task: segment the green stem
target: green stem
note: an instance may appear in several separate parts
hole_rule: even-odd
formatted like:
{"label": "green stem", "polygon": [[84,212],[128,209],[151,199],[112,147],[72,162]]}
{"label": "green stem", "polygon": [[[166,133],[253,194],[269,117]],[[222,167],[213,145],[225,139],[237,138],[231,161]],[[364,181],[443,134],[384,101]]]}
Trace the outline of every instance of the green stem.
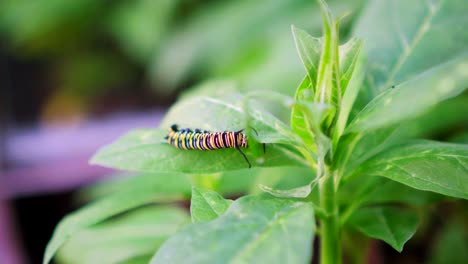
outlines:
{"label": "green stem", "polygon": [[321,222],[321,232],[320,255],[320,264],[338,264],[342,263],[340,237],[340,227],[338,210],[336,198],[335,184],[333,175],[324,164],[323,174],[319,181],[320,204],[326,215]]}

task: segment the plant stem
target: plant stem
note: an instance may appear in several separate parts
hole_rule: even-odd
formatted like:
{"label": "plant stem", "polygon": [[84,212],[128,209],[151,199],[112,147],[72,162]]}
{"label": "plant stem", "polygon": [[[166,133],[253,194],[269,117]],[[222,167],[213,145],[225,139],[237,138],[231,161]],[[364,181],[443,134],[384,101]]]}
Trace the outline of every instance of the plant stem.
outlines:
{"label": "plant stem", "polygon": [[326,215],[321,222],[321,232],[320,255],[320,264],[338,264],[342,263],[340,237],[340,230],[338,209],[336,200],[335,185],[333,173],[329,171],[328,167],[323,164],[324,168],[322,172],[323,174],[319,181],[320,204]]}

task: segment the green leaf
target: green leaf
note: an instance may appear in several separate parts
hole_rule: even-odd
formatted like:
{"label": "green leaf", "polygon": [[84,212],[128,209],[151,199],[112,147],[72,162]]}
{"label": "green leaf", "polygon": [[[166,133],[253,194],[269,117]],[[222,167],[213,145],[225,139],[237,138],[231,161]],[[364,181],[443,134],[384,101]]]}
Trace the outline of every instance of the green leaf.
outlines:
{"label": "green leaf", "polygon": [[445,196],[432,192],[417,190],[401,183],[381,177],[356,177],[345,183],[340,189],[338,196],[338,203],[344,208],[340,220],[341,224],[346,223],[351,215],[353,215],[361,206],[393,204],[409,205],[415,207],[421,207],[441,200],[445,198]]}
{"label": "green leaf", "polygon": [[[298,101],[313,103],[315,94],[315,89],[317,78],[318,67],[322,46],[322,40],[318,38],[314,38],[305,31],[292,26],[292,31],[297,51],[306,70],[307,74],[295,92],[295,100]],[[314,144],[313,136],[310,131],[310,128],[306,120],[302,109],[297,105],[293,105],[291,116],[291,127],[295,133],[301,137],[306,146],[313,146]]]}
{"label": "green leaf", "polygon": [[418,141],[394,147],[379,154],[362,165],[357,174],[372,176],[382,176],[409,186],[416,189],[430,191],[450,196],[461,198],[468,199],[468,145],[464,144],[454,144],[426,141]]}
{"label": "green leaf", "polygon": [[310,182],[309,184],[291,189],[283,190],[273,188],[263,185],[259,185],[259,186],[263,191],[268,193],[276,197],[283,198],[305,198],[311,193],[312,189],[312,183],[314,182]]}
{"label": "green leaf", "polygon": [[[194,224],[187,227],[164,243],[164,244],[152,259],[151,263],[186,263],[188,258],[193,263],[308,263],[311,257],[312,241],[315,226],[312,208],[310,204],[291,200],[281,199],[263,195],[264,196],[245,196],[234,202],[224,215],[210,222]],[[284,243],[285,239],[289,243]]]}
{"label": "green leaf", "polygon": [[365,57],[361,51],[363,45],[363,41],[356,38],[352,38],[344,44],[339,46],[339,57],[341,77],[341,86],[343,90],[342,93],[345,94],[349,81],[353,77],[355,73],[363,73],[363,65],[358,64],[364,64],[363,58]]}
{"label": "green leaf", "polygon": [[289,167],[291,168],[281,167],[283,168],[267,169],[269,170],[264,169],[260,172],[257,178],[256,186],[254,186],[259,188],[254,190],[254,193],[261,192],[266,192],[276,197],[285,198],[304,198],[309,195],[315,185],[313,185],[316,179],[315,170],[310,168],[296,167]]}
{"label": "green leaf", "polygon": [[417,213],[413,210],[388,206],[386,207],[381,207],[363,208],[355,212],[351,217],[348,224],[355,229],[370,237],[380,239],[384,241],[400,252],[402,251],[404,244],[415,234],[419,220]]}
{"label": "green leaf", "polygon": [[233,200],[227,200],[217,193],[209,190],[200,189],[193,186],[192,191],[192,195],[190,208],[192,221],[193,223],[200,222],[207,222],[211,220],[215,219],[222,215],[228,208],[231,204]]}
{"label": "green leaf", "polygon": [[298,144],[297,136],[292,132],[288,126],[272,115],[253,106],[248,107],[248,116],[243,112],[247,102],[245,97],[235,93],[226,95],[223,99],[202,96],[183,100],[172,107],[161,124],[162,128],[158,129],[135,130],[122,137],[112,144],[99,150],[92,159],[90,163],[126,170],[144,172],[177,172],[200,173],[212,173],[221,171],[245,169],[249,167],[242,155],[235,149],[221,149],[213,151],[189,150],[181,150],[169,145],[164,138],[169,127],[173,124],[178,124],[180,128],[196,128],[212,131],[238,131],[244,129],[249,139],[249,148],[242,150],[246,155],[253,166],[269,167],[274,166],[309,166],[301,154],[285,145],[269,144],[264,154],[262,143]]}
{"label": "green leaf", "polygon": [[177,231],[182,225],[188,222],[188,216],[185,210],[179,208],[166,206],[159,206],[157,207],[146,207],[127,213],[126,214],[91,227],[86,228],[70,239],[59,251],[57,255],[58,262],[63,263],[119,263],[137,258],[146,258],[146,263],[150,260],[151,256],[167,238]]}
{"label": "green leaf", "polygon": [[[354,38],[339,47],[340,67],[343,72],[341,80],[341,88],[344,95],[344,100],[341,106],[338,124],[338,130],[335,136],[337,140],[343,131],[347,121],[348,116],[354,101],[360,88],[363,76],[362,67],[363,62],[362,58],[358,60],[362,43]],[[320,55],[322,51],[322,45],[323,39],[312,37],[305,31],[292,27],[293,35],[295,39],[296,47],[308,74],[303,80],[296,91],[295,98],[296,101],[310,103],[314,101],[315,90],[318,66]],[[291,128],[302,138],[306,145],[311,146],[314,144],[313,136],[310,131],[310,124],[307,125],[303,111],[300,106],[294,105],[291,116]],[[346,92],[347,87],[352,78],[351,89]]]}
{"label": "green leaf", "polygon": [[340,91],[333,84],[334,73],[337,73],[335,67],[338,62],[337,59],[339,55],[338,50],[339,43],[338,38],[337,25],[335,25],[333,17],[330,10],[324,1],[319,1],[322,10],[323,24],[323,42],[317,74],[317,79],[315,91],[315,102],[330,104],[336,106],[339,101],[339,97],[341,97]]}
{"label": "green leaf", "polygon": [[[371,90],[377,93],[394,85],[410,79],[430,69],[455,59],[465,53],[468,45],[468,35],[464,26],[467,22],[466,11],[466,2],[462,0],[455,0],[445,1],[441,0],[429,1],[381,0],[383,1],[370,1],[357,22],[352,35],[363,38],[365,42],[365,47],[368,53],[368,80]],[[409,97],[409,99],[419,99],[421,94],[415,97]],[[467,71],[459,69],[463,72]]]}
{"label": "green leaf", "polygon": [[[164,139],[167,129],[141,129],[130,132],[113,143],[100,149],[92,158],[91,163],[123,170],[158,173],[167,172],[210,173],[232,170],[248,169],[248,165],[244,159],[238,151],[234,149],[221,149],[212,151],[192,150],[184,150],[178,149],[168,144]],[[243,150],[254,167],[255,166],[272,167],[277,166],[307,166],[299,155],[282,146],[273,144],[268,145],[266,153],[261,157],[254,157],[253,152],[250,148]]]}
{"label": "green leaf", "polygon": [[[124,212],[143,205],[160,201],[179,200],[183,198],[182,192],[177,184],[162,185],[159,179],[153,182],[146,180],[137,181],[134,186],[131,186],[123,192],[116,193],[88,205],[62,219],[56,228],[51,239],[47,245],[43,261],[44,264],[49,263],[52,258],[59,248],[71,237],[84,229]],[[169,177],[175,182],[182,182],[186,181],[185,175],[179,174],[174,174]],[[149,176],[158,179],[153,174]]]}
{"label": "green leaf", "polygon": [[[300,106],[294,104],[291,113],[291,127],[295,134],[299,136],[303,141],[306,146],[314,146],[315,142],[313,139],[313,135],[311,131],[310,126],[307,121],[305,116]],[[304,102],[313,102],[314,94],[312,85],[309,77],[306,76],[301,83],[297,89],[295,96],[295,101],[300,100]]]}
{"label": "green leaf", "polygon": [[[274,143],[297,144],[297,137],[286,124],[282,122],[269,113],[261,109],[251,102],[253,100],[252,95],[248,94],[244,96],[239,93],[234,92],[218,95],[222,97],[206,96],[198,96],[179,101],[178,103],[171,107],[161,124],[161,127],[168,128],[173,124],[177,124],[181,127],[198,128],[211,131],[236,131],[249,128],[253,124],[259,135],[255,137],[262,143]],[[228,89],[230,85],[228,82],[219,82],[218,89]],[[286,96],[279,99],[281,104],[285,105],[291,102]],[[210,81],[209,85],[216,85]]]}
{"label": "green leaf", "polygon": [[348,132],[365,132],[386,126],[391,125],[416,116],[422,113],[442,101],[459,94],[467,88],[468,76],[466,72],[468,68],[468,52],[457,58],[446,63],[430,69],[414,78],[382,93],[368,104],[354,119],[350,125],[346,130]]}
{"label": "green leaf", "polygon": [[468,111],[468,96],[461,95],[442,102],[415,118],[409,119],[394,125],[378,129],[365,133],[349,133],[344,135],[340,140],[338,149],[335,156],[336,158],[334,166],[340,170],[340,175],[346,176],[350,175],[355,168],[378,153],[390,147],[410,138],[431,137],[437,136],[442,133],[446,133],[446,131],[455,127],[468,122],[468,115],[464,114]]}
{"label": "green leaf", "polygon": [[[83,200],[88,201],[94,200],[114,194],[145,188],[149,185],[153,186],[156,193],[167,195],[165,200],[161,201],[168,202],[173,202],[174,198],[179,199],[179,196],[190,197],[191,187],[193,183],[185,174],[176,173],[166,174],[162,173],[156,174],[134,174],[126,172],[127,173],[118,173],[110,177],[106,180],[85,188],[79,193],[78,198],[86,198]],[[165,198],[161,195],[161,199]]]}
{"label": "green leaf", "polygon": [[407,120],[400,124],[403,129],[408,132],[408,136],[419,137],[437,137],[455,128],[460,126],[460,124],[468,124],[468,115],[466,114],[468,111],[468,94],[464,93],[460,95],[442,102],[433,107],[421,115],[413,119]]}
{"label": "green leaf", "polygon": [[342,99],[336,123],[336,127],[333,136],[333,145],[336,150],[339,138],[341,137],[348,121],[348,118],[360,89],[362,88],[362,83],[364,75],[363,65],[365,61],[364,57],[361,53],[362,42],[355,39],[352,39],[340,47],[340,61],[342,74],[341,79],[341,87],[343,90],[343,99]]}
{"label": "green leaf", "polygon": [[351,206],[360,205],[371,205],[387,203],[402,203],[414,206],[423,206],[441,200],[444,196],[432,192],[417,190],[401,183],[381,177],[357,177],[352,179],[340,188],[339,197],[340,204],[351,204]]}
{"label": "green leaf", "polygon": [[292,26],[291,28],[293,35],[297,51],[306,70],[310,83],[310,87],[307,91],[311,94],[304,94],[304,92],[298,89],[296,92],[296,100],[300,100],[309,101],[306,97],[314,98],[314,86],[315,88],[319,61],[322,47],[322,39],[318,38],[314,38],[305,31]]}

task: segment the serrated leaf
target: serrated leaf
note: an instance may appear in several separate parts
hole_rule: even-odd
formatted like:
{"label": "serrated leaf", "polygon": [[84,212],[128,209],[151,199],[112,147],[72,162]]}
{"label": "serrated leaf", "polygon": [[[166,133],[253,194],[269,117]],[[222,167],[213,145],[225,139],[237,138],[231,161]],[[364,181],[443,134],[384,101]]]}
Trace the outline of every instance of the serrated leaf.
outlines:
{"label": "serrated leaf", "polygon": [[417,141],[394,147],[379,154],[362,165],[357,173],[358,175],[379,176],[385,177],[404,184],[416,189],[430,191],[454,197],[468,199],[468,145],[464,144],[457,144],[443,143],[431,141]]}
{"label": "serrated leaf", "polygon": [[215,219],[222,215],[228,208],[231,204],[233,200],[227,200],[217,193],[213,191],[192,187],[192,195],[190,209],[192,221],[193,223],[202,222],[207,222],[211,220]]}
{"label": "serrated leaf", "polygon": [[355,27],[352,35],[365,39],[365,47],[368,53],[368,80],[372,91],[379,92],[392,86],[419,75],[427,70],[455,59],[465,52],[468,44],[468,36],[464,26],[468,22],[466,14],[467,10],[465,0],[455,0],[447,1],[439,0],[423,1],[383,0],[381,1],[371,1],[364,10]]}
{"label": "serrated leaf", "polygon": [[350,125],[346,130],[348,132],[365,132],[394,124],[398,122],[412,118],[426,111],[438,103],[461,93],[467,88],[468,78],[466,71],[468,68],[468,52],[463,55],[447,63],[435,67],[412,79],[382,93],[368,104],[354,119]]}
{"label": "serrated leaf", "polygon": [[[172,189],[171,185],[162,185],[158,179],[156,182],[145,181],[142,187],[139,182],[133,187],[126,190],[109,196],[90,204],[67,216],[59,222],[55,230],[51,239],[46,248],[43,263],[48,264],[59,248],[71,237],[84,229],[124,212],[149,203],[158,201],[179,200],[183,198],[183,192],[175,185],[176,189]],[[172,180],[182,182],[186,181],[185,175],[179,174],[172,174]]]}
{"label": "serrated leaf", "polygon": [[388,206],[384,207],[362,208],[353,214],[349,220],[348,224],[369,237],[380,239],[392,246],[397,251],[401,252],[405,243],[413,236],[417,228],[419,220],[417,213],[413,210]]}
{"label": "serrated leaf", "polygon": [[167,238],[178,230],[181,226],[189,221],[189,217],[185,210],[176,207],[162,206],[156,207],[146,207],[130,212],[119,217],[85,229],[81,231],[70,239],[59,251],[57,255],[58,262],[71,264],[76,263],[119,263],[138,258],[146,258],[146,262],[150,261],[151,256],[157,249]]}
{"label": "serrated leaf", "polygon": [[[168,240],[154,256],[151,263],[186,263],[187,259],[192,263],[305,263],[310,261],[312,246],[312,236],[314,232],[314,220],[312,206],[306,203],[276,198],[265,196],[245,196],[234,202],[224,215],[210,222],[190,225]],[[289,243],[282,243],[286,238]]]}

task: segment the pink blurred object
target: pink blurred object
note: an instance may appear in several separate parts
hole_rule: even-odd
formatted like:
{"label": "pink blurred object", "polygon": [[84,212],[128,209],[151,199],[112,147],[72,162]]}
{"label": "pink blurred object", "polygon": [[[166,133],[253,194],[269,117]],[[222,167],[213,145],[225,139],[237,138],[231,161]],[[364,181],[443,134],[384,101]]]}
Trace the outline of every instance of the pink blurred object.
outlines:
{"label": "pink blurred object", "polygon": [[[25,263],[24,257],[21,253],[20,246],[20,242],[15,234],[16,229],[14,225],[13,216],[9,211],[8,205],[5,201],[0,200],[0,256],[0,263],[18,264]],[[1,185],[0,190],[1,192]]]}
{"label": "pink blurred object", "polygon": [[49,192],[68,190],[95,181],[112,173],[112,170],[96,166],[90,166],[87,160],[101,147],[110,143],[132,129],[158,127],[165,110],[158,109],[144,113],[119,113],[105,119],[88,120],[74,126],[53,126],[24,129],[10,129],[7,134],[5,157],[8,164],[12,164],[11,169],[1,172],[0,183],[4,188],[0,192],[0,197],[7,198]]}

